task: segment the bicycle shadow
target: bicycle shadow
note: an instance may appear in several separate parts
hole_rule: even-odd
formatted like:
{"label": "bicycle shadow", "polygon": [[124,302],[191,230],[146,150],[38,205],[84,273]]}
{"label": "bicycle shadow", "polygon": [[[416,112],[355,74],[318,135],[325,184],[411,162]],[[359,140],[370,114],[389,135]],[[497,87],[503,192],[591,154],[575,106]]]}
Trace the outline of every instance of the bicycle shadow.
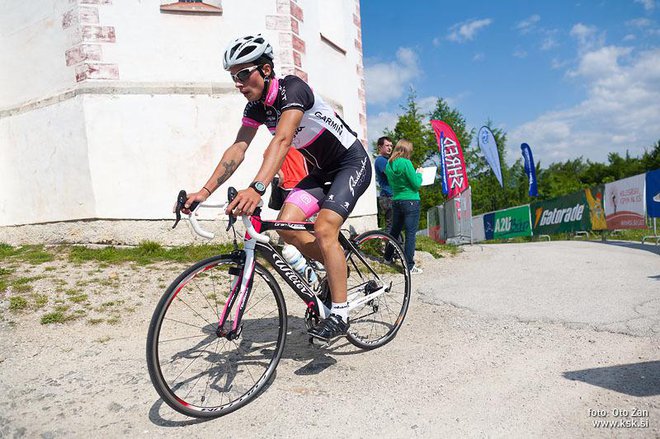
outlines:
{"label": "bicycle shadow", "polygon": [[641,397],[647,397],[660,395],[660,361],[649,361],[640,363],[626,364],[622,365],[564,372],[563,375],[566,379],[577,381],[581,381],[589,384],[632,396]]}
{"label": "bicycle shadow", "polygon": [[[272,356],[271,344],[257,328],[262,327],[271,327],[277,324],[275,317],[252,322],[255,330],[249,331],[250,337],[241,337],[237,347],[244,353],[256,353],[246,361],[235,361],[231,354],[217,353],[217,347],[213,348],[218,339],[213,326],[209,325],[202,330],[207,336],[192,347],[167,358],[168,362],[187,360],[192,363],[200,359],[210,366],[203,369],[200,373],[178,383],[172,390],[180,390],[202,379],[208,380],[208,387],[220,391],[230,391],[236,378],[240,376],[242,366],[253,365],[265,367]],[[337,360],[332,356],[357,354],[363,352],[343,338],[328,347],[318,347],[310,343],[303,317],[288,316],[288,323],[286,340],[280,361],[287,360],[307,363],[294,371],[294,375],[316,375],[337,364]],[[152,423],[161,427],[178,427],[203,423],[218,418],[204,419],[191,418],[182,420],[164,417],[168,414],[174,417],[185,416],[171,410],[160,397],[151,406],[148,416]],[[259,398],[262,393],[267,391],[277,377],[277,369],[264,385],[257,396],[249,401],[246,405]],[[224,416],[232,416],[232,412]],[[257,350],[252,348],[258,346]]]}

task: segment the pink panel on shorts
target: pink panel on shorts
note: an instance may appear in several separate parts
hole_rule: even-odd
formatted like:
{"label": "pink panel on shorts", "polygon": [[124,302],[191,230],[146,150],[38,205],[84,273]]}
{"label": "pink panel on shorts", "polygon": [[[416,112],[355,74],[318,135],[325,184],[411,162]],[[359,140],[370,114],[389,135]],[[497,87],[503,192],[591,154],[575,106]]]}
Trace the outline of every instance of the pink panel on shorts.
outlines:
{"label": "pink panel on shorts", "polygon": [[306,191],[301,189],[294,188],[285,201],[286,203],[290,203],[300,208],[308,218],[320,211],[320,207],[317,199]]}

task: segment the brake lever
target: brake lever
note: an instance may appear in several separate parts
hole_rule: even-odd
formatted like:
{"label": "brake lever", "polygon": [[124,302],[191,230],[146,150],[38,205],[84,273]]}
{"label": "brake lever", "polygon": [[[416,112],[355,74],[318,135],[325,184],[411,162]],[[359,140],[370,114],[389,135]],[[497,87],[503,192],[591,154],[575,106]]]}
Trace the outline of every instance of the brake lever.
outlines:
{"label": "brake lever", "polygon": [[[174,224],[172,227],[173,230],[177,226],[181,219],[181,210],[185,207],[185,203],[187,200],[187,194],[185,190],[181,190],[178,195],[176,204],[175,213],[176,219]],[[191,204],[189,211],[193,212],[200,203],[196,201]]]}
{"label": "brake lever", "polygon": [[[229,187],[228,190],[227,196],[228,200],[227,204],[229,205],[234,199],[237,196],[238,192],[234,187]],[[230,213],[229,215],[229,219],[226,231],[229,231],[230,229],[236,221],[238,219],[234,215]]]}

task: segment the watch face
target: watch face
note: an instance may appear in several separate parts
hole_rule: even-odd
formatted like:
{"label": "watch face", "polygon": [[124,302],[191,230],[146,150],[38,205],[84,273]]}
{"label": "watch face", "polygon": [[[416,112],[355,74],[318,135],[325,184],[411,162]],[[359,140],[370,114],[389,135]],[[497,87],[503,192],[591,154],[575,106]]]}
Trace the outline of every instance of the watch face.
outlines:
{"label": "watch face", "polygon": [[255,181],[254,186],[257,191],[262,193],[265,192],[266,188],[264,184],[261,182],[256,182]]}

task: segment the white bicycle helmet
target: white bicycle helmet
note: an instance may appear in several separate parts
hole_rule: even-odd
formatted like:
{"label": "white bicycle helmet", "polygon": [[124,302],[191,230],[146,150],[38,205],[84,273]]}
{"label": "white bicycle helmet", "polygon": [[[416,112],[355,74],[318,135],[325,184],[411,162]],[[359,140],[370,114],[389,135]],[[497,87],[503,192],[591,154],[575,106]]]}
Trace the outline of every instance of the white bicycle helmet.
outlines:
{"label": "white bicycle helmet", "polygon": [[248,63],[254,61],[263,56],[269,57],[270,61],[274,59],[272,46],[265,40],[260,33],[255,36],[247,36],[236,39],[229,44],[226,49],[224,54],[223,61],[224,69],[228,70],[233,66],[240,64]]}

